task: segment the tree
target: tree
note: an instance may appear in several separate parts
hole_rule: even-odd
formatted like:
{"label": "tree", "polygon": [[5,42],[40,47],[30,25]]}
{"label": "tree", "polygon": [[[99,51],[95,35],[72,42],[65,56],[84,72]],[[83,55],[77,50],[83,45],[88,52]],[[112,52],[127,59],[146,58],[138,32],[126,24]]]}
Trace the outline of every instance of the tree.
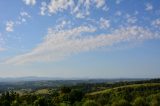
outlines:
{"label": "tree", "polygon": [[108,103],[108,99],[105,97],[102,96],[97,99],[98,104],[100,104],[102,106],[106,105]]}
{"label": "tree", "polygon": [[45,100],[46,99],[41,97],[39,98],[38,99],[34,101],[34,105],[37,106],[48,106],[47,101]]}
{"label": "tree", "polygon": [[9,101],[7,100],[5,100],[2,102],[2,106],[11,106]]}
{"label": "tree", "polygon": [[69,95],[69,100],[71,104],[72,104],[77,101],[81,101],[82,97],[83,99],[84,93],[80,90],[72,90]]}
{"label": "tree", "polygon": [[153,106],[159,106],[160,104],[160,94],[156,94],[151,96],[151,100],[150,105]]}
{"label": "tree", "polygon": [[87,100],[89,101],[84,102],[83,106],[99,106],[96,102],[92,100]]}
{"label": "tree", "polygon": [[145,102],[144,98],[140,97],[138,97],[134,100],[133,105],[134,106],[147,106],[149,105]]}
{"label": "tree", "polygon": [[[114,102],[113,101],[112,106],[131,106],[131,104],[127,101],[123,99],[116,102]],[[139,105],[138,104],[138,106],[139,106]]]}
{"label": "tree", "polygon": [[11,105],[12,106],[19,106],[19,102],[18,104],[17,100],[14,100]]}
{"label": "tree", "polygon": [[62,87],[60,90],[62,94],[66,94],[71,92],[71,89],[68,87]]}
{"label": "tree", "polygon": [[156,100],[152,100],[150,104],[150,106],[156,106],[160,105],[158,101]]}

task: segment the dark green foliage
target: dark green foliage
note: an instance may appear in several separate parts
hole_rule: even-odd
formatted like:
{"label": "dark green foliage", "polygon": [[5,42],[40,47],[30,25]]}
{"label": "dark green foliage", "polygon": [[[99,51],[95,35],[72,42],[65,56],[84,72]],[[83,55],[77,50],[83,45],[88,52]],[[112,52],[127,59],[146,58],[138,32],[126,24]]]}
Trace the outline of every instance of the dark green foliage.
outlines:
{"label": "dark green foliage", "polygon": [[40,98],[42,97],[38,98],[38,99],[34,101],[34,105],[37,106],[48,106],[48,104],[45,98]]}
{"label": "dark green foliage", "polygon": [[149,101],[150,106],[160,106],[160,93],[156,94],[154,94],[149,96],[148,98],[147,96],[147,101]]}
{"label": "dark green foliage", "polygon": [[160,106],[160,104],[158,100],[152,100],[150,104],[150,106]]}
{"label": "dark green foliage", "polygon": [[84,102],[83,106],[99,106],[96,102],[92,100],[87,100],[89,101]]}
{"label": "dark green foliage", "polygon": [[66,86],[63,87],[60,89],[61,93],[65,93],[64,94],[72,92],[70,91],[72,90],[68,87],[64,87]]}
{"label": "dark green foliage", "polygon": [[149,106],[146,102],[144,98],[140,97],[138,97],[134,100],[133,105],[134,106]]}
{"label": "dark green foliage", "polygon": [[61,94],[60,96],[60,100],[64,102],[69,102],[69,94]]}
{"label": "dark green foliage", "polygon": [[[121,100],[120,100],[113,102],[111,106],[131,106],[131,104],[127,101],[123,99]],[[138,106],[138,105],[137,104],[137,106]]]}
{"label": "dark green foliage", "polygon": [[83,90],[72,90],[69,95],[69,100],[71,104],[72,104],[77,101],[81,101],[84,95],[85,94],[81,91]]}
{"label": "dark green foliage", "polygon": [[20,105],[17,100],[14,100],[11,104],[11,106],[20,106]]}
{"label": "dark green foliage", "polygon": [[50,90],[49,92],[51,96],[55,97],[59,96],[59,95],[58,91],[54,90]]}
{"label": "dark green foliage", "polygon": [[97,99],[97,103],[102,106],[106,105],[107,104],[108,104],[109,99],[103,96],[102,96]]}
{"label": "dark green foliage", "polygon": [[14,93],[16,92],[11,91],[7,91],[7,92],[2,93],[0,99],[0,105],[3,106],[11,106],[12,101],[13,101],[19,98],[18,94]]}
{"label": "dark green foliage", "polygon": [[32,104],[35,100],[37,100],[38,97],[35,95],[28,94],[26,95],[22,95],[21,98],[22,103],[24,99],[28,104]]}
{"label": "dark green foliage", "polygon": [[7,100],[3,100],[5,101],[2,101],[1,105],[4,106],[11,106],[9,101]]}

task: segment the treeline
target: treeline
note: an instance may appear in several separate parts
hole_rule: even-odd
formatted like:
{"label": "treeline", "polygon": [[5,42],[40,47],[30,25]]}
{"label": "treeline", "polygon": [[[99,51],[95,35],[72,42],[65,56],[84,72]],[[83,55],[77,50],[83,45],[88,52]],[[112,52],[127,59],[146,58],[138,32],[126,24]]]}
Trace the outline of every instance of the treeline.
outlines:
{"label": "treeline", "polygon": [[75,102],[79,102],[83,99],[85,94],[82,90],[78,89],[72,89],[68,87],[62,87],[58,90],[50,90],[50,93],[48,94],[42,94],[44,95],[38,94],[40,95],[34,94],[20,95],[17,93],[13,91],[8,91],[1,94],[0,99],[0,106],[57,106],[70,105],[74,105]]}
{"label": "treeline", "polygon": [[34,92],[29,93],[25,94],[21,94],[17,93],[13,90],[6,91],[1,93],[0,96],[0,106],[160,106],[160,80],[158,79],[154,79],[154,80],[125,82],[127,81],[112,83],[106,83],[86,84],[84,83],[73,86],[64,86],[56,88],[45,88],[49,90],[49,93],[45,94],[37,94]]}
{"label": "treeline", "polygon": [[149,83],[145,84],[136,84],[130,85],[119,87],[113,88],[98,92],[95,92],[88,94],[86,98],[93,103],[97,105],[96,106],[129,106],[160,106],[160,84],[158,83]]}

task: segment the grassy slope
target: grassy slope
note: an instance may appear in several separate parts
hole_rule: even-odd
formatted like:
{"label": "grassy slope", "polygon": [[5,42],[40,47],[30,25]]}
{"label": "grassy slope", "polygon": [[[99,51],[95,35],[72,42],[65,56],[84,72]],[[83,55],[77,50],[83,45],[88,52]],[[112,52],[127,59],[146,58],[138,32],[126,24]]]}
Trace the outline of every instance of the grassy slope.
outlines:
{"label": "grassy slope", "polygon": [[140,88],[151,87],[159,86],[160,88],[160,83],[146,83],[144,84],[135,84],[123,86],[112,88],[107,89],[105,90],[94,92],[87,94],[89,96],[99,95],[100,94],[107,93],[115,91],[120,88],[124,89],[127,88],[134,88],[134,89],[142,87]]}
{"label": "grassy slope", "polygon": [[49,94],[49,90],[47,89],[39,89],[41,90],[38,90],[34,93],[37,94]]}

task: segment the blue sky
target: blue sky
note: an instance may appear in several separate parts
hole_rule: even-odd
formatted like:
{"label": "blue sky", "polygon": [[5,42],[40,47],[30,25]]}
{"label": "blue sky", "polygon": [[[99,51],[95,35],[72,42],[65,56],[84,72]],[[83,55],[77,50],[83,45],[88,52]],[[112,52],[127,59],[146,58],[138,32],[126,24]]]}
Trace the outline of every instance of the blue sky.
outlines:
{"label": "blue sky", "polygon": [[12,77],[35,76],[70,78],[147,78],[145,77],[154,78],[160,76],[160,9],[160,0],[1,0],[0,5],[0,77]]}

